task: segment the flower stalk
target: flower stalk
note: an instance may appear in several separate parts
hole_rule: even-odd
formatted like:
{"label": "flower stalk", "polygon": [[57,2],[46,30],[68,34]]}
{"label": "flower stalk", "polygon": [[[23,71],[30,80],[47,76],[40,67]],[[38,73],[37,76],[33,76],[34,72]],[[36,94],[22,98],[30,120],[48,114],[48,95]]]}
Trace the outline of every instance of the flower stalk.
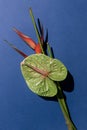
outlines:
{"label": "flower stalk", "polygon": [[33,23],[36,34],[38,40],[38,44],[39,43],[43,54],[44,54],[44,50],[43,49],[41,40],[39,32],[35,21],[33,13],[31,7],[30,9],[30,15],[32,20],[32,24]]}
{"label": "flower stalk", "polygon": [[[69,113],[68,107],[66,103],[62,90],[61,88],[60,85],[58,85],[58,94],[57,94],[57,99],[65,119],[66,125],[67,125],[68,130],[76,130],[76,128],[73,122],[72,121],[70,116],[70,113]],[[58,83],[59,84],[59,83]]]}

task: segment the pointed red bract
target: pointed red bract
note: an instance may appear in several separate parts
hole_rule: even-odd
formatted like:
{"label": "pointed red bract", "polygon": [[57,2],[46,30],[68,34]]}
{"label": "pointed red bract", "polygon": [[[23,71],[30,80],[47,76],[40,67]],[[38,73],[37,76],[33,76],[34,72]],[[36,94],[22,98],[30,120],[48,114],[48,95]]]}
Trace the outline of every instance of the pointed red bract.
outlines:
{"label": "pointed red bract", "polygon": [[27,45],[33,49],[35,49],[36,45],[36,43],[29,37],[25,35],[21,32],[15,28],[13,30],[17,33],[22,40],[27,43]]}
{"label": "pointed red bract", "polygon": [[15,47],[13,45],[13,49],[16,51],[25,58],[28,57],[27,55]]}
{"label": "pointed red bract", "polygon": [[40,46],[40,44],[36,44],[31,38],[25,35],[21,32],[15,28],[13,30],[17,33],[22,40],[27,43],[28,46],[32,48],[35,52],[36,53],[41,53],[42,52]]}
{"label": "pointed red bract", "polygon": [[6,40],[4,40],[8,45],[21,55],[25,58],[28,56],[20,50],[16,48],[13,44],[10,43]]}

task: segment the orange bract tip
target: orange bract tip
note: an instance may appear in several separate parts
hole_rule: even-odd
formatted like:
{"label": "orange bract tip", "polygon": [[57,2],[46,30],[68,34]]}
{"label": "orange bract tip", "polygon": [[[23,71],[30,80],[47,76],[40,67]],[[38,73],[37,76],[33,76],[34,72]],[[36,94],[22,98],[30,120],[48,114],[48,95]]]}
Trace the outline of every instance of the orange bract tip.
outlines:
{"label": "orange bract tip", "polygon": [[39,54],[40,53],[42,53],[41,48],[39,43],[36,45],[35,52]]}

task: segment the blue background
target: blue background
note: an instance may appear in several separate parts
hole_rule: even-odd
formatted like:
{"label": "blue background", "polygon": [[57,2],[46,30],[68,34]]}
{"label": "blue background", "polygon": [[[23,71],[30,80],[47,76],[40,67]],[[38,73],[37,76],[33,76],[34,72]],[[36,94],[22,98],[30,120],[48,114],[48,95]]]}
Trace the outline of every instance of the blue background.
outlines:
{"label": "blue background", "polygon": [[15,33],[11,28],[15,27],[24,33],[32,37],[37,43],[37,40],[33,26],[29,14],[29,8],[32,7],[35,18],[39,17],[45,28],[48,28],[49,37],[49,41],[55,52],[55,57],[61,60],[66,66],[68,68],[74,79],[74,89],[71,93],[65,92],[66,98],[67,96],[67,101],[72,118],[78,129],[79,130],[87,130],[87,0],[46,0],[42,1],[38,0],[22,0],[24,1],[16,0],[0,0],[0,130],[58,130],[67,130],[63,116],[58,103],[57,102],[49,101],[44,100],[33,93],[27,87],[21,74],[20,67],[20,62],[24,59],[19,55],[6,44],[3,41],[3,39],[6,39],[14,44],[20,49],[29,55],[33,53],[33,51],[25,45],[25,44]]}

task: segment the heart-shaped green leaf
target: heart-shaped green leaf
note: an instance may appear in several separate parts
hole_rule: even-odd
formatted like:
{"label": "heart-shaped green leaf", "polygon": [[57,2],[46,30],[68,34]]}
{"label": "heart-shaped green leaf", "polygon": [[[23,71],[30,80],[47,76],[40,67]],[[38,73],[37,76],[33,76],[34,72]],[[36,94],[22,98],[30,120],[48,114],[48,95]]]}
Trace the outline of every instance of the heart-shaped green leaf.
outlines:
{"label": "heart-shaped green leaf", "polygon": [[25,80],[29,88],[35,93],[41,96],[46,96],[51,97],[56,95],[57,93],[57,87],[55,82],[53,81],[60,81],[65,79],[67,75],[67,70],[65,66],[58,60],[57,59],[53,59],[43,54],[35,54],[31,55],[24,59],[22,63],[21,64],[21,70]]}

